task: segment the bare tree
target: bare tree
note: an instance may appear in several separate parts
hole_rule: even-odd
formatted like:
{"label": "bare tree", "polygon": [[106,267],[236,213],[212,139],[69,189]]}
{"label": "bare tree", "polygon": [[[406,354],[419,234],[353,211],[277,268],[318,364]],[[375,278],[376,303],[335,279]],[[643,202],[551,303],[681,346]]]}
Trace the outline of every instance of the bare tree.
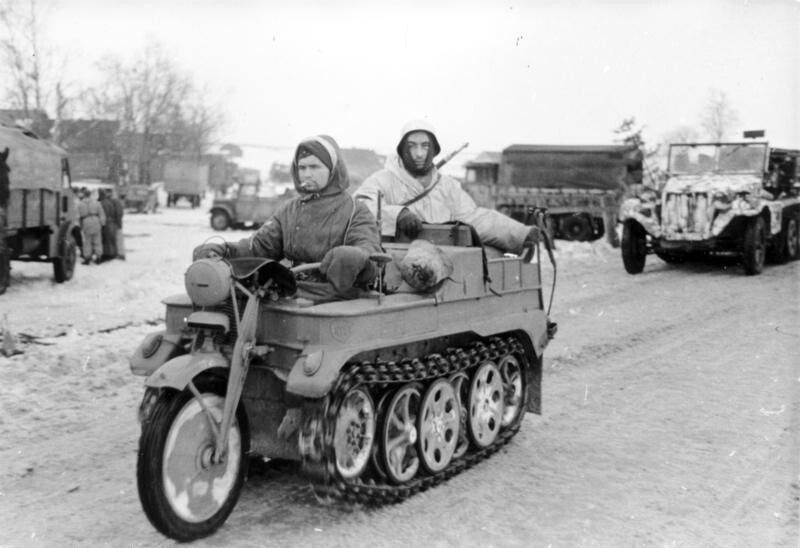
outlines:
{"label": "bare tree", "polygon": [[619,126],[613,130],[618,137],[616,141],[628,145],[634,146],[640,150],[642,154],[642,165],[646,179],[645,183],[655,186],[660,178],[660,169],[654,161],[659,152],[659,145],[648,148],[642,135],[645,127],[637,124],[634,116],[623,120]]}
{"label": "bare tree", "polygon": [[89,110],[94,116],[113,119],[119,121],[123,152],[130,165],[136,166],[139,175],[134,177],[141,182],[149,182],[153,159],[160,153],[191,153],[199,156],[207,150],[215,132],[221,125],[221,115],[206,105],[204,96],[197,92],[191,78],[180,70],[168,57],[159,43],[152,41],[138,57],[129,62],[111,56],[104,59],[98,64],[104,79],[99,86],[91,90]]}
{"label": "bare tree", "polygon": [[696,127],[685,124],[676,127],[664,134],[662,137],[663,142],[667,144],[672,143],[684,143],[695,142],[700,139],[700,133]]}
{"label": "bare tree", "polygon": [[732,133],[739,121],[737,112],[732,107],[727,96],[723,91],[716,89],[711,89],[705,106],[701,114],[701,125],[706,132],[708,137],[714,141],[721,141],[727,137]]}
{"label": "bare tree", "polygon": [[50,125],[46,112],[52,108],[57,120],[64,112],[69,100],[64,91],[63,76],[64,60],[43,41],[42,20],[35,0],[0,0],[0,66],[5,68],[8,76],[1,79],[8,104],[14,109],[21,111],[24,118],[31,120],[34,125],[33,130],[49,137]]}

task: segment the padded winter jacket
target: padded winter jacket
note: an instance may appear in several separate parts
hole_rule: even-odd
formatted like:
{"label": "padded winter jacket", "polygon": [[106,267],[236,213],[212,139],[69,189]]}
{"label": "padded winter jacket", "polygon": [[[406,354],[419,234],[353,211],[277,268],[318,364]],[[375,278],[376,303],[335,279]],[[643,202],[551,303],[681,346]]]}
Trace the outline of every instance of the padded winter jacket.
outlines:
{"label": "padded winter jacket", "polygon": [[[473,200],[462,188],[458,181],[439,172],[434,168],[429,175],[433,189],[424,197],[408,206],[409,210],[428,223],[444,223],[457,221],[472,225],[481,239],[483,243],[511,252],[520,252],[530,228],[496,211],[476,206]],[[381,230],[383,235],[395,236],[397,217],[404,206],[402,204],[422,193],[425,189],[421,182],[406,171],[397,155],[391,155],[387,160],[384,168],[368,177],[357,191],[356,197],[366,204],[373,215],[377,215],[377,204],[378,192],[383,192],[381,212]]]}
{"label": "padded winter jacket", "polygon": [[[265,224],[249,238],[227,246],[229,256],[260,256],[276,260],[287,259],[294,265],[320,262],[330,250],[338,246],[352,246],[363,250],[367,255],[381,252],[378,229],[374,216],[365,205],[356,201],[346,190],[349,185],[349,178],[337,145],[332,139],[326,138],[333,148],[332,152],[336,162],[331,172],[328,185],[319,193],[307,193],[300,185],[296,165],[297,151],[292,166],[292,173],[298,196],[283,204]],[[363,286],[377,276],[377,267],[368,262],[356,280]],[[335,290],[336,296],[351,296]],[[320,287],[320,295],[325,296],[326,290]]]}

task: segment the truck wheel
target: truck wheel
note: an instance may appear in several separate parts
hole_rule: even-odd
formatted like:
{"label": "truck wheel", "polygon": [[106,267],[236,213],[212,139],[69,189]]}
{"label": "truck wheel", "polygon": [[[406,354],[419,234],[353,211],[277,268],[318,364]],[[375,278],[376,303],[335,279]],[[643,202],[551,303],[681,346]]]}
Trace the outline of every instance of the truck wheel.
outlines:
{"label": "truck wheel", "polygon": [[249,437],[241,404],[229,432],[226,458],[221,462],[213,462],[214,435],[204,408],[208,409],[219,424],[224,404],[225,387],[222,382],[196,382],[203,404],[187,389],[182,391],[162,390],[142,426],[137,463],[137,484],[140,501],[147,517],[157,530],[168,537],[183,542],[209,536],[222,525],[233,510],[242,488],[248,463]]}
{"label": "truck wheel", "polygon": [[630,219],[625,221],[623,228],[621,244],[621,250],[623,262],[626,271],[631,274],[636,274],[641,273],[645,265],[647,251],[646,242],[646,234],[643,228],[635,221]]}
{"label": "truck wheel", "polygon": [[4,239],[0,236],[0,296],[4,293],[8,287],[10,282],[10,252],[6,244]]}
{"label": "truck wheel", "polygon": [[572,241],[584,241],[591,240],[593,236],[593,231],[591,219],[587,215],[581,214],[567,216],[561,219],[559,231],[565,239]]}
{"label": "truck wheel", "polygon": [[75,267],[77,260],[77,247],[73,234],[68,234],[60,247],[60,256],[53,259],[54,278],[57,283],[62,283],[69,280],[73,277]]}
{"label": "truck wheel", "polygon": [[783,239],[783,246],[782,260],[786,262],[796,260],[798,257],[798,253],[800,245],[800,239],[798,231],[798,216],[789,216],[783,228],[781,236]]}
{"label": "truck wheel", "polygon": [[762,272],[764,266],[766,251],[766,233],[764,221],[762,217],[758,216],[749,221],[745,229],[742,251],[742,257],[745,273],[748,275],[756,275]]}
{"label": "truck wheel", "polygon": [[215,211],[211,216],[210,221],[211,227],[215,230],[219,231],[223,231],[227,229],[230,225],[230,219],[227,213],[219,211]]}

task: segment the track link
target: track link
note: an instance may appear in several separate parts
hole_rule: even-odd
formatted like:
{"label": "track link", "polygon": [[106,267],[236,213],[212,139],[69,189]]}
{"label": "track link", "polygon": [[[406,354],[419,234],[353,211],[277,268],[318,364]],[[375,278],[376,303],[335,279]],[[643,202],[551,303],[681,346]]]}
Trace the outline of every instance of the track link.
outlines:
{"label": "track link", "polygon": [[324,405],[305,413],[303,428],[304,438],[312,442],[302,449],[304,473],[312,480],[315,492],[322,498],[334,498],[360,504],[377,505],[398,502],[438,484],[486,459],[508,442],[518,432],[524,410],[517,421],[500,431],[495,442],[481,450],[471,445],[465,454],[449,463],[446,468],[435,474],[426,474],[421,471],[408,482],[398,485],[389,483],[376,473],[350,480],[343,479],[336,468],[333,440],[337,414],[348,391],[359,386],[366,387],[373,396],[410,382],[421,382],[426,384],[462,371],[469,371],[488,361],[497,362],[505,356],[513,354],[527,362],[522,345],[515,337],[492,338],[487,342],[476,342],[465,348],[455,348],[418,358],[395,361],[360,362],[350,364],[342,371]]}

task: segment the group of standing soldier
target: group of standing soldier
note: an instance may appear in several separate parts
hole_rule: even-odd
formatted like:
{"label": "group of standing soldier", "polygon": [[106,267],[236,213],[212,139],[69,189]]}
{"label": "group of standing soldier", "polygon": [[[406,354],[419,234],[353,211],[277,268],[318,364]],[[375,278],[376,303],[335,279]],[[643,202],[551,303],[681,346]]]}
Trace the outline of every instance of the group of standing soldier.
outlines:
{"label": "group of standing soldier", "polygon": [[110,190],[99,189],[97,198],[88,188],[82,188],[77,210],[83,235],[83,264],[95,264],[116,258],[124,260],[125,254],[122,230],[122,223],[124,212],[124,202]]}

